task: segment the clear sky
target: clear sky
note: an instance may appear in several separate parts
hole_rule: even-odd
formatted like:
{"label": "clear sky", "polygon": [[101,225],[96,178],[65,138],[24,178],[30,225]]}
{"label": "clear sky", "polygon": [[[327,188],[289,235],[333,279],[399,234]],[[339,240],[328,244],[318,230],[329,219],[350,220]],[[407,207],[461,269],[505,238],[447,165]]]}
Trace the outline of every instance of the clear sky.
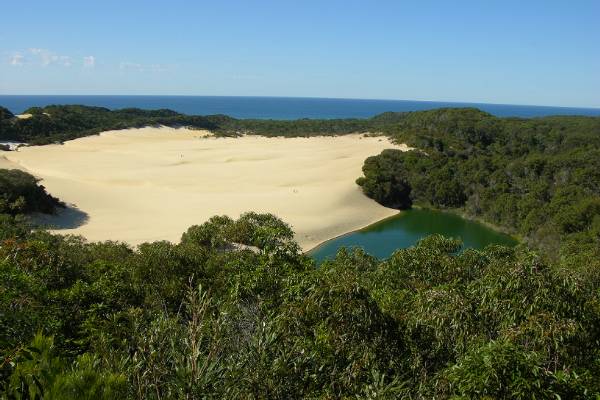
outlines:
{"label": "clear sky", "polygon": [[0,3],[0,94],[151,94],[293,96],[456,101],[593,107],[600,107],[600,1],[564,0],[393,1],[313,0],[279,1],[223,0],[219,1],[147,0],[7,1]]}

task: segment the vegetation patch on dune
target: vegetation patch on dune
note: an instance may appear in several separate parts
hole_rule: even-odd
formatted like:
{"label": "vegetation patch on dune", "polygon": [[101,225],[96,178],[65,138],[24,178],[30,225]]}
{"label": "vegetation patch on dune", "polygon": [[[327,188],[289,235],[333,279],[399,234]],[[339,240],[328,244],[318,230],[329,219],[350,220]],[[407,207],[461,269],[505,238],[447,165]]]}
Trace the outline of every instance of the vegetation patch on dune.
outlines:
{"label": "vegetation patch on dune", "polygon": [[13,215],[37,212],[48,213],[53,213],[57,207],[62,207],[63,205],[59,200],[47,193],[44,187],[38,184],[38,179],[23,171],[14,169],[0,169],[0,214],[8,214]]}

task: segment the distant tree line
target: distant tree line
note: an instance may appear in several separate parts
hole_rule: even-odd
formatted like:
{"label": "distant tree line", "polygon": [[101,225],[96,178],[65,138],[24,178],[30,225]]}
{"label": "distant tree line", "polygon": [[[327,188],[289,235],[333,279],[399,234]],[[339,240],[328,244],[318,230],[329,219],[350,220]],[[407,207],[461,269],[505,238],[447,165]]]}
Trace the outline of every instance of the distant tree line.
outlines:
{"label": "distant tree line", "polygon": [[22,114],[31,114],[29,118],[17,118],[7,109],[0,106],[0,141],[18,141],[36,145],[61,142],[81,137],[97,134],[103,131],[163,125],[173,127],[186,127],[209,130],[220,136],[238,136],[244,134],[253,134],[267,136],[286,136],[290,137],[324,135],[337,135],[369,132],[373,127],[373,121],[366,119],[355,119],[321,120],[303,119],[290,121],[270,120],[237,119],[224,115],[192,116],[165,109],[159,110],[144,110],[135,108],[112,110],[106,108],[75,105],[55,105],[57,106],[34,107],[27,110]]}
{"label": "distant tree line", "polygon": [[[23,114],[31,114],[29,118],[17,118],[7,109],[0,107],[0,141],[16,141],[39,145],[40,144],[57,143],[81,137],[97,134],[103,131],[161,125],[176,127],[185,126],[201,129],[216,129],[218,125],[209,118],[200,116],[188,116],[169,110],[144,110],[133,108],[112,111],[106,108],[74,105],[66,106],[49,106],[41,108],[36,107],[26,110]],[[221,117],[215,115],[214,120],[218,121]]]}

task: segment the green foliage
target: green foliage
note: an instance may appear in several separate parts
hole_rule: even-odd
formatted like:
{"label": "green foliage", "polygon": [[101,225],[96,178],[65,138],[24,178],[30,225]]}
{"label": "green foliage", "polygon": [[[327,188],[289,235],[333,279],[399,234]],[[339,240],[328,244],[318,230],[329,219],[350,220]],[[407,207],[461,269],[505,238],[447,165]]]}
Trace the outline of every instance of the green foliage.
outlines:
{"label": "green foliage", "polygon": [[[15,137],[13,130],[13,125],[12,120],[14,119],[14,115],[9,110],[5,108],[0,106],[0,141],[11,139]],[[0,150],[7,150],[5,147]]]}
{"label": "green foliage", "polygon": [[18,238],[22,238],[26,236],[30,231],[30,227],[25,216],[21,215],[17,215],[15,216],[7,214],[0,214],[0,242],[9,239]]}
{"label": "green foliage", "polygon": [[[340,250],[335,259],[316,267],[294,241],[291,227],[272,215],[249,212],[235,220],[221,215],[186,230],[178,244],[163,242],[145,243],[134,249],[117,242],[89,243],[81,238],[31,230],[20,212],[43,211],[41,204],[55,204],[32,177],[10,171],[0,174],[4,212],[0,214],[0,398],[239,399],[286,398],[598,398],[600,394],[600,228],[598,122],[591,118],[498,119],[477,110],[442,110],[419,113],[386,113],[369,120],[284,122],[241,121],[222,116],[206,118],[223,135],[238,131],[269,134],[283,128],[287,134],[340,132],[348,128],[384,131],[421,149],[405,153],[389,150],[367,160],[359,183],[367,194],[388,205],[404,208],[414,202],[452,208],[523,233],[528,243],[537,245],[539,254],[523,245],[516,248],[492,247],[462,251],[460,242],[433,235],[412,248],[399,250],[384,261],[359,251]],[[152,111],[48,107],[30,110],[46,140],[89,134],[93,126],[127,126],[152,120],[179,121],[180,115],[167,110]],[[0,109],[0,123],[21,124]],[[57,134],[52,125],[69,135]]]}
{"label": "green foliage", "polygon": [[110,399],[121,398],[127,394],[127,382],[124,375],[116,374],[99,368],[99,361],[96,356],[89,354],[83,354],[77,357],[70,367],[57,352],[53,338],[37,334],[29,345],[18,349],[16,353],[12,354],[10,359],[4,361],[4,367],[10,370],[10,374],[4,384],[4,393],[8,398],[21,399],[78,399]]}
{"label": "green foliage", "polygon": [[35,107],[24,111],[33,116],[23,119],[15,118],[9,113],[2,114],[2,110],[9,111],[0,107],[0,140],[12,140],[34,144],[45,144],[63,141],[96,134],[104,131],[157,125],[178,126],[187,126],[204,129],[217,129],[216,123],[211,122],[210,118],[198,116],[188,116],[169,110],[144,110],[132,108],[112,111],[106,108],[74,105]]}
{"label": "green foliage", "polygon": [[15,116],[14,115],[11,111],[4,107],[1,107],[0,105],[0,121],[11,119]]}
{"label": "green foliage", "polygon": [[555,398],[586,399],[592,396],[582,384],[586,379],[573,371],[565,370],[553,371],[546,368],[538,353],[521,348],[510,342],[502,342],[492,341],[480,347],[469,352],[455,365],[448,370],[447,377],[452,391],[457,394],[457,398],[471,399],[476,398],[504,398],[508,399]]}
{"label": "green foliage", "polygon": [[459,253],[461,243],[438,236],[425,239],[414,248],[399,250],[386,260],[378,260],[360,251],[341,250],[336,258],[318,267],[295,248],[288,226],[271,215],[248,213],[236,220],[220,216],[186,231],[180,244],[161,242],[145,244],[134,250],[116,242],[88,243],[78,239],[37,232],[3,242],[0,248],[0,310],[2,366],[0,376],[5,396],[28,394],[50,399],[56,393],[71,393],[73,398],[107,398],[118,393],[120,398],[447,398],[451,397],[536,398],[585,398],[600,393],[600,296],[600,274],[597,269],[571,269],[546,263],[532,251],[494,246],[482,251],[469,250]]}
{"label": "green foliage", "polygon": [[367,119],[303,119],[286,121],[284,120],[271,120],[237,119],[230,118],[222,121],[219,125],[219,131],[224,134],[232,135],[249,134],[266,136],[270,137],[275,136],[297,137],[342,135],[350,133],[364,133],[369,132],[372,125],[371,121]]}
{"label": "green foliage", "polygon": [[38,180],[31,175],[23,171],[14,169],[12,170],[0,169],[0,214],[5,214],[14,215],[34,212],[53,213],[56,207],[63,206],[58,200],[47,193],[44,187],[38,184]]}
{"label": "green foliage", "polygon": [[410,208],[412,204],[411,194],[412,188],[408,182],[404,172],[403,162],[398,162],[400,151],[390,150],[386,150],[378,157],[369,157],[365,162],[363,169],[364,177],[357,179],[356,183],[361,186],[364,193],[381,204],[392,208],[405,209]]}
{"label": "green foliage", "polygon": [[[531,119],[501,119],[474,109],[441,109],[429,111],[380,116],[386,123],[381,130],[398,140],[415,146],[417,150],[406,152],[388,150],[366,160],[363,168],[364,176],[357,181],[367,195],[384,205],[403,209],[412,202],[420,205],[455,209],[462,214],[485,221],[521,236],[528,242],[543,250],[546,255],[555,259],[568,254],[568,259],[579,251],[591,257],[600,257],[600,238],[593,228],[595,219],[600,217],[600,118],[584,117],[550,117]],[[403,186],[411,188],[408,200],[406,192],[394,189],[400,180]],[[573,246],[566,247],[575,240],[587,243],[578,250]]]}

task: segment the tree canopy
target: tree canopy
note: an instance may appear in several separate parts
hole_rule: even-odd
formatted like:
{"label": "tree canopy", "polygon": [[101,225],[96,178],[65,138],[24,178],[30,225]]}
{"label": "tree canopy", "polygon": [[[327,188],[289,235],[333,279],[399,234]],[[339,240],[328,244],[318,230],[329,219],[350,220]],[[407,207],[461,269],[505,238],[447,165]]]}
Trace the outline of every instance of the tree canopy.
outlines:
{"label": "tree canopy", "polygon": [[23,171],[14,169],[10,170],[4,169],[0,169],[0,214],[8,214],[12,215],[36,212],[49,213],[53,213],[57,207],[62,207],[62,203],[57,199],[47,193],[44,187],[38,184],[38,180],[31,175]]}
{"label": "tree canopy", "polygon": [[[397,140],[416,147],[415,151],[404,152],[388,150],[366,160],[363,169],[364,176],[357,181],[367,195],[385,205],[401,208],[412,202],[418,205],[454,210],[464,215],[485,221],[523,238],[535,247],[543,250],[545,256],[572,260],[577,253],[587,257],[600,257],[600,117],[552,117],[528,119],[502,119],[476,110],[442,109],[402,115],[402,119],[386,127],[386,132]],[[401,181],[404,191],[392,191]]]}
{"label": "tree canopy", "polygon": [[[425,238],[412,248],[400,249],[383,261],[357,250],[341,249],[335,258],[317,266],[295,243],[291,227],[273,215],[248,212],[235,219],[219,215],[182,233],[180,243],[159,241],[134,247],[112,241],[91,243],[80,237],[55,235],[27,224],[30,212],[52,212],[59,203],[32,176],[20,171],[0,171],[0,398],[35,399],[163,399],[414,398],[583,399],[600,397],[600,218],[598,152],[600,119],[577,117],[526,119],[500,119],[476,110],[444,109],[417,113],[387,113],[362,122],[418,149],[408,152],[389,150],[366,160],[359,182],[366,194],[387,205],[404,209],[414,204],[450,209],[517,231],[527,240],[513,249],[494,245],[482,250],[460,250],[460,242],[439,236]],[[93,110],[90,116],[72,109],[59,119],[80,127],[65,134],[52,130],[45,140],[88,134],[95,129],[91,120],[114,113],[105,109]],[[222,134],[235,134],[243,123],[268,133],[277,122],[249,122],[214,116]],[[147,112],[120,110],[119,118],[130,112],[138,123],[147,117],[174,121],[180,117],[169,111]],[[281,122],[289,134],[299,134],[293,122]],[[19,124],[11,115],[1,120]]]}

